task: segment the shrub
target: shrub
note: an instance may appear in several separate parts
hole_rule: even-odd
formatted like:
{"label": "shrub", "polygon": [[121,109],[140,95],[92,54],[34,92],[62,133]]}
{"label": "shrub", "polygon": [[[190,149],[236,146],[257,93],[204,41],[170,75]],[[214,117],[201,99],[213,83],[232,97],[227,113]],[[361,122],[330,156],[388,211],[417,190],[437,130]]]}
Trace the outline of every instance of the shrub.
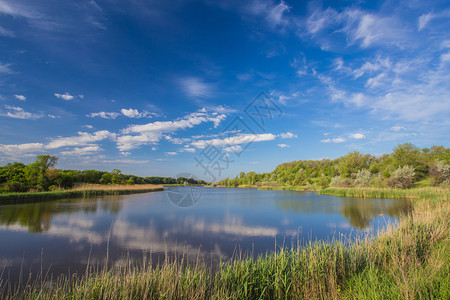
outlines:
{"label": "shrub", "polygon": [[330,183],[330,187],[351,187],[352,185],[352,180],[347,178],[341,178],[340,176],[336,176],[332,178]]}
{"label": "shrub", "polygon": [[385,188],[387,185],[386,181],[386,177],[382,174],[372,175],[371,185],[372,187],[381,188]]}
{"label": "shrub", "polygon": [[361,169],[363,170],[359,170],[357,173],[353,174],[354,178],[354,185],[358,187],[368,187],[370,184],[373,176],[371,172],[370,171],[366,169]]}
{"label": "shrub", "polygon": [[327,188],[329,185],[331,180],[330,179],[328,176],[322,176],[318,178],[317,183],[321,188]]}
{"label": "shrub", "polygon": [[406,165],[407,166],[400,167],[393,172],[390,177],[388,181],[388,185],[393,188],[409,188],[414,183],[415,175],[416,175],[413,167]]}
{"label": "shrub", "polygon": [[429,173],[431,178],[431,184],[434,185],[438,185],[442,183],[445,185],[450,183],[450,165],[438,160],[435,163],[431,165],[429,169]]}

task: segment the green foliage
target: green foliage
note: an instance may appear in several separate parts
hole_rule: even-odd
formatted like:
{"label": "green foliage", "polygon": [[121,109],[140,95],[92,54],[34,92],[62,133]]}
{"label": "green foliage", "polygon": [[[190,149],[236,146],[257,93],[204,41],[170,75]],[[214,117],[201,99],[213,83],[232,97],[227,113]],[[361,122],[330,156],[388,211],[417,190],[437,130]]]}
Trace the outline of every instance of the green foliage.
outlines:
{"label": "green foliage", "polygon": [[35,161],[27,165],[17,162],[7,164],[0,168],[0,192],[7,192],[48,191],[72,188],[77,185],[86,184],[174,184],[180,183],[183,184],[208,184],[204,181],[191,178],[183,178],[181,177],[177,179],[169,177],[140,177],[132,175],[125,175],[118,169],[114,169],[110,172],[91,170],[77,171],[79,170],[66,170],[56,169],[57,157],[49,155],[40,155],[36,157]]}
{"label": "green foliage", "polygon": [[392,173],[388,181],[388,185],[393,188],[408,188],[412,186],[414,182],[415,176],[416,175],[413,167],[406,165],[402,167],[400,167]]}
{"label": "green foliage", "polygon": [[429,174],[430,174],[432,185],[438,185],[442,183],[446,185],[450,184],[450,164],[446,164],[442,161],[438,160],[430,166]]}
{"label": "green foliage", "polygon": [[373,175],[372,174],[369,170],[365,169],[361,169],[363,170],[359,170],[355,175],[354,173],[354,185],[357,187],[369,187],[371,183]]}
{"label": "green foliage", "polygon": [[357,152],[359,151],[354,151],[341,158],[341,159],[338,165],[339,174],[344,178],[348,178],[353,174],[358,172],[360,170],[369,168],[372,159],[372,155],[367,155]]}
{"label": "green foliage", "polygon": [[[301,160],[280,164],[271,172],[259,174],[252,172],[241,172],[234,178],[226,178],[217,183],[221,186],[253,186],[260,187],[289,186],[302,187],[306,189],[320,189],[328,186],[335,187],[385,187],[389,184],[394,186],[399,182],[395,178],[399,175],[398,171],[393,177],[392,174],[400,167],[409,166],[413,168],[415,175],[413,181],[428,182],[424,180],[434,176],[433,184],[445,183],[450,184],[450,180],[443,179],[446,173],[441,164],[450,164],[450,149],[442,146],[433,146],[422,150],[410,143],[405,143],[394,148],[392,154],[384,154],[377,157],[355,151],[334,160],[324,159],[318,161],[308,160]],[[440,171],[429,167],[435,166],[437,161],[443,162],[439,164]]]}

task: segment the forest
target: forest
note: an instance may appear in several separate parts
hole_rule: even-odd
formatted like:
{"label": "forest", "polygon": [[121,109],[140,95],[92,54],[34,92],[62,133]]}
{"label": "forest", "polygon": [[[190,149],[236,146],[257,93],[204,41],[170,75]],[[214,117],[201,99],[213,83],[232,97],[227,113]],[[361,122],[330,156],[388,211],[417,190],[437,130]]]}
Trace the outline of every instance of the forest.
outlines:
{"label": "forest", "polygon": [[354,151],[346,155],[332,160],[328,159],[316,160],[301,160],[280,164],[271,172],[259,174],[254,172],[242,172],[234,178],[226,178],[218,183],[219,186],[235,187],[242,186],[277,186],[281,185],[298,186],[314,189],[332,187],[345,187],[408,188],[414,186],[427,186],[450,185],[450,149],[443,146],[433,146],[429,148],[420,148],[410,143],[404,143],[397,146],[393,149],[392,153],[375,156]]}
{"label": "forest", "polygon": [[204,181],[191,178],[177,177],[179,178],[165,177],[141,177],[133,175],[122,174],[121,170],[114,168],[111,172],[92,170],[64,170],[55,168],[58,158],[51,155],[38,155],[34,162],[26,165],[20,162],[9,163],[0,168],[0,192],[6,193],[17,192],[28,192],[51,191],[57,189],[69,189],[78,185],[85,184],[126,184],[130,185],[139,184],[207,184]]}

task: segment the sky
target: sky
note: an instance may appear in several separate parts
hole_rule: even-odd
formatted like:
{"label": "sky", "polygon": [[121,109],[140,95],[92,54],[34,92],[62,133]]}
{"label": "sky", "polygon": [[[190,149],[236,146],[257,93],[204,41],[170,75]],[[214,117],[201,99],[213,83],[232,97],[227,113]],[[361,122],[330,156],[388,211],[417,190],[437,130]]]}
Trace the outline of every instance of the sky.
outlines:
{"label": "sky", "polygon": [[163,1],[147,0],[88,0],[68,1],[46,0],[0,0],[0,161],[2,165],[13,161],[32,162],[36,155],[51,154],[59,158],[57,167],[63,169],[93,169],[110,171],[116,167],[126,174],[145,176],[176,176],[189,174],[208,181],[216,181],[243,171],[269,172],[281,163],[297,160],[335,158],[354,151],[379,155],[390,152],[397,144],[410,142],[422,148],[434,145],[450,146],[450,3],[446,1],[358,1],[184,0]]}

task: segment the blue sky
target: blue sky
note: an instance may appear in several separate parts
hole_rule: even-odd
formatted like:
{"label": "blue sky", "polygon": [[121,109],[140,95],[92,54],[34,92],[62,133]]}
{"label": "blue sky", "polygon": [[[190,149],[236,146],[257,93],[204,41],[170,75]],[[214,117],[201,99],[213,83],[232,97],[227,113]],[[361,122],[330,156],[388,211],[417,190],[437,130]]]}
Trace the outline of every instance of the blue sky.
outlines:
{"label": "blue sky", "polygon": [[[186,172],[209,181],[235,175],[240,171],[268,172],[279,163],[303,159],[335,158],[355,150],[376,155],[390,152],[398,143],[411,142],[420,147],[439,145],[449,147],[450,115],[450,4],[446,1],[242,1],[226,0],[178,1],[110,0],[68,1],[0,0],[0,162],[21,161],[28,164],[38,154],[53,154],[59,157],[58,168],[110,170],[117,167],[127,174],[171,176]],[[273,114],[267,115],[261,128],[246,113],[246,107],[255,108],[253,101],[262,92],[269,96]],[[246,125],[246,129],[234,126],[237,120]],[[219,157],[223,167],[212,167]]]}

